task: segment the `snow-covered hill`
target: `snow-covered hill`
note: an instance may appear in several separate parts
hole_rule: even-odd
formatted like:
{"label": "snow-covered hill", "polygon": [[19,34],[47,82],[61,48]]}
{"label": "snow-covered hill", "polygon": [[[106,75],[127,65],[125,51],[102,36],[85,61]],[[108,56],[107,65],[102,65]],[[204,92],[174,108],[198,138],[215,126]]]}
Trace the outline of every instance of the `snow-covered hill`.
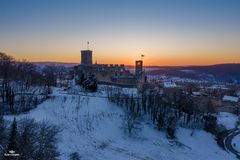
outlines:
{"label": "snow-covered hill", "polygon": [[[20,115],[16,118],[31,117],[38,121],[47,120],[51,123],[60,127],[62,131],[59,136],[60,140],[58,146],[62,160],[66,160],[71,153],[78,152],[81,156],[83,160],[232,160],[236,158],[219,148],[212,135],[200,130],[195,130],[193,135],[191,137],[192,130],[180,128],[178,129],[177,134],[178,140],[174,142],[169,142],[164,133],[157,131],[149,121],[147,117],[145,117],[141,124],[142,128],[138,134],[130,137],[123,132],[122,125],[122,119],[124,114],[123,110],[119,107],[110,103],[104,96],[90,97],[86,96],[72,95],[61,93],[57,90],[55,90],[54,94],[46,101],[33,110],[26,114]],[[12,118],[8,116],[5,118]]]}

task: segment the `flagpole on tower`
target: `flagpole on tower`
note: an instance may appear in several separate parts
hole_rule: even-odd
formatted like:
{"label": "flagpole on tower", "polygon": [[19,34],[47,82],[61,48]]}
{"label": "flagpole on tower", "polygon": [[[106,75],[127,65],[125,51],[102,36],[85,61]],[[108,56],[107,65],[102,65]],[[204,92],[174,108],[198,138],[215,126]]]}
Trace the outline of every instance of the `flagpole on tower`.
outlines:
{"label": "flagpole on tower", "polygon": [[142,61],[145,55],[141,54],[141,59]]}
{"label": "flagpole on tower", "polygon": [[[143,54],[141,54],[141,59],[143,65],[143,59],[145,55]],[[144,66],[142,66],[143,68],[144,71]]]}
{"label": "flagpole on tower", "polygon": [[87,41],[87,50],[89,50],[89,41]]}

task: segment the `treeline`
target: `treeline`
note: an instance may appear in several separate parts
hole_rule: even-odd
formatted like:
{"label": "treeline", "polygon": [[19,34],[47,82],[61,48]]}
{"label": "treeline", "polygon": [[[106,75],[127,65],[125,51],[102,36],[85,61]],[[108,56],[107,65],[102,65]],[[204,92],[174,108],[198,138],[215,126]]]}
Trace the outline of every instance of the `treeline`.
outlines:
{"label": "treeline", "polygon": [[50,86],[56,86],[57,82],[57,78],[63,79],[67,72],[65,67],[47,66],[42,68],[38,67],[31,63],[24,61],[17,61],[12,57],[4,53],[0,53],[0,106],[4,113],[12,113],[14,114],[27,111],[35,107],[44,100],[48,98],[48,94],[50,93]]}
{"label": "treeline", "polygon": [[[197,129],[202,129],[206,127],[211,127],[213,126],[204,124],[210,124],[212,123],[207,123],[209,119],[203,118],[210,115],[215,112],[210,100],[208,104],[205,105],[209,105],[203,111],[200,107],[201,104],[196,103],[191,97],[183,92],[183,90],[177,90],[173,92],[167,91],[146,90],[141,93],[134,95],[130,95],[123,92],[119,90],[108,90],[108,96],[110,101],[118,105],[123,107],[126,111],[126,116],[124,120],[125,127],[130,135],[134,131],[139,130],[139,121],[143,115],[149,115],[153,124],[155,125],[157,129],[165,131],[168,138],[172,139],[176,137],[176,130],[178,126],[186,128]],[[210,130],[212,129],[206,128]]]}
{"label": "treeline", "polygon": [[[10,126],[5,122],[2,115],[0,115],[0,131],[1,129],[0,136],[0,159],[7,160],[17,159],[20,160],[54,160],[58,159],[59,155],[60,155],[58,151],[56,146],[58,139],[57,137],[60,129],[46,122],[42,122],[40,123],[36,122],[32,119],[22,119],[17,121],[15,117]],[[16,156],[11,156],[11,154],[19,154]]]}

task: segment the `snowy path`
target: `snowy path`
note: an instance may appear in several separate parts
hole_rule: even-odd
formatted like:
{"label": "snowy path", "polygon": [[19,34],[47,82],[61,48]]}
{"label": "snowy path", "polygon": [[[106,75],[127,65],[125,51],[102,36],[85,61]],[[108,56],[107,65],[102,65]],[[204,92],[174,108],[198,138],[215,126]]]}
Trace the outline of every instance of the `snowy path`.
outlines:
{"label": "snowy path", "polygon": [[[236,149],[239,149],[235,147],[234,144],[237,145],[239,145],[239,141],[235,141],[238,140],[239,140],[239,138],[235,138],[235,137],[239,137],[240,135],[240,130],[233,130],[233,131],[229,133],[229,134],[225,139],[225,147],[227,150],[235,155],[236,155],[237,158],[240,159],[240,154],[239,150]],[[235,140],[234,142],[232,141]]]}
{"label": "snowy path", "polygon": [[232,144],[235,150],[238,150],[236,151],[240,152],[240,132],[239,134],[235,136],[232,140]]}

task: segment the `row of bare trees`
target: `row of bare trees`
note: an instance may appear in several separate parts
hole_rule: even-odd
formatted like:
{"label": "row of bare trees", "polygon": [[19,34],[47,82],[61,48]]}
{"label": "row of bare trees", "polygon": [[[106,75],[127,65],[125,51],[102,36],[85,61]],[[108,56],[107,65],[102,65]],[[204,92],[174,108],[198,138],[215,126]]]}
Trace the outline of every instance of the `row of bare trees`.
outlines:
{"label": "row of bare trees", "polygon": [[146,90],[136,95],[130,95],[120,91],[120,90],[115,91],[109,90],[108,96],[110,101],[118,105],[123,107],[126,111],[126,116],[124,119],[124,125],[130,135],[134,130],[138,130],[141,128],[139,124],[139,119],[140,121],[142,115],[149,115],[151,119],[153,124],[155,125],[158,130],[162,130],[166,131],[167,137],[172,139],[176,137],[176,128],[179,126],[193,129],[200,128],[204,128],[204,121],[203,116],[209,113],[215,112],[209,108],[211,108],[210,103],[205,105],[209,105],[208,110],[201,110],[198,103],[197,105],[192,98],[184,93],[183,90],[178,90],[174,92],[164,91],[165,92],[153,90]]}
{"label": "row of bare trees", "polygon": [[68,73],[65,67],[54,66],[50,66],[38,67],[32,63],[24,61],[17,61],[12,57],[4,53],[0,53],[0,106],[5,113],[18,113],[27,111],[35,107],[40,103],[45,100],[50,92],[50,86],[56,86],[57,78],[64,78],[64,74]]}

